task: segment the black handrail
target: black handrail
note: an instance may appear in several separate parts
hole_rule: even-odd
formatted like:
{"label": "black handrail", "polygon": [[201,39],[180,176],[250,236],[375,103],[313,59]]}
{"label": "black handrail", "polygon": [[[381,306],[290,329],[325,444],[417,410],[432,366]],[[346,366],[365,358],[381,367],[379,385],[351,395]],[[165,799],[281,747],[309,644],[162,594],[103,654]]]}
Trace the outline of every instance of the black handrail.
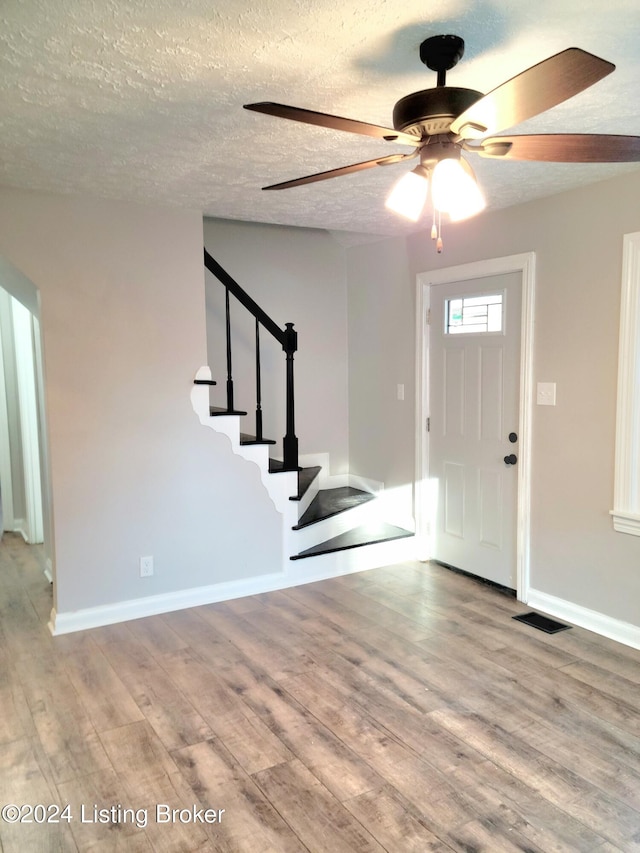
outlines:
{"label": "black handrail", "polygon": [[285,333],[227,272],[223,269],[213,257],[204,248],[204,263],[206,268],[221,281],[224,285],[238,300],[270,333],[284,348],[285,337]]}
{"label": "black handrail", "polygon": [[294,354],[297,350],[297,334],[292,323],[286,323],[283,331],[229,274],[220,265],[204,248],[204,266],[226,287],[225,304],[227,347],[227,411],[231,413],[234,409],[234,399],[231,351],[231,331],[229,297],[231,293],[256,319],[256,439],[262,441],[262,406],[260,378],[259,323],[281,344],[286,356],[286,433],[283,439],[283,471],[298,470],[298,440],[295,434],[294,367]]}

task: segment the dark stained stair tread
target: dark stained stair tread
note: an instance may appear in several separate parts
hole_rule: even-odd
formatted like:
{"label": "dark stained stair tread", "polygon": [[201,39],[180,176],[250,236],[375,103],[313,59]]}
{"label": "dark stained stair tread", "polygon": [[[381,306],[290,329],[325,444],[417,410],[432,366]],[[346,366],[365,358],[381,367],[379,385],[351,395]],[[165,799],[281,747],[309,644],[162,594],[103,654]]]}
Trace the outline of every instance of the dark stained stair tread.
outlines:
{"label": "dark stained stair tread", "polygon": [[263,438],[259,440],[256,436],[251,435],[242,433],[240,435],[240,445],[244,446],[247,445],[275,445],[276,441],[274,440]]}
{"label": "dark stained stair tread", "polygon": [[296,530],[330,517],[369,501],[375,499],[375,495],[352,487],[347,486],[324,490],[320,490],[308,508],[293,529]]}
{"label": "dark stained stair tread", "polygon": [[211,406],[210,409],[210,416],[240,415],[245,415],[248,413],[246,411],[236,410],[229,410],[223,407]]}
{"label": "dark stained stair tread", "polygon": [[383,522],[365,525],[353,529],[324,542],[302,551],[298,554],[290,557],[291,560],[296,560],[373,544],[414,536],[414,532]]}
{"label": "dark stained stair tread", "polygon": [[[283,466],[284,464],[282,460],[280,460],[269,458],[269,472],[274,474],[278,473],[282,473],[286,471]],[[300,471],[300,468],[297,468],[298,472]]]}

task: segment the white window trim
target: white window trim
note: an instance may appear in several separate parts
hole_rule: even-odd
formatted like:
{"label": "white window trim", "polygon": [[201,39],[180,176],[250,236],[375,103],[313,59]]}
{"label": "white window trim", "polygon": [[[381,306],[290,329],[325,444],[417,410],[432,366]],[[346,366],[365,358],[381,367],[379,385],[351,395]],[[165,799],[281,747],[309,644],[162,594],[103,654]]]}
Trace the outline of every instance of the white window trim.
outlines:
{"label": "white window trim", "polygon": [[614,529],[619,532],[640,536],[640,232],[624,235],[619,346],[617,407],[614,494],[614,508],[611,512]]}

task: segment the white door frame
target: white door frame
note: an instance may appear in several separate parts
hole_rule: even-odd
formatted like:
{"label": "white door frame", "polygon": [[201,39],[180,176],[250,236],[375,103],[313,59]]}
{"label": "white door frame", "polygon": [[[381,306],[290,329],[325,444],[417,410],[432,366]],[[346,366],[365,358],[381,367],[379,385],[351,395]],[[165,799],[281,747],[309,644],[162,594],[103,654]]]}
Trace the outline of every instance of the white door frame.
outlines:
{"label": "white door frame", "polygon": [[25,539],[30,544],[42,543],[44,538],[41,471],[40,460],[40,438],[38,424],[35,356],[34,351],[34,317],[30,310],[17,300],[12,297],[13,320],[20,419],[22,443],[26,510],[26,524]]}
{"label": "white door frame", "polygon": [[[8,420],[6,396],[5,374],[2,341],[2,332],[0,328],[0,484],[3,522],[3,528],[12,531],[14,528],[13,491]],[[0,529],[0,536],[4,530]]]}
{"label": "white door frame", "polygon": [[534,318],[535,280],[535,252],[490,259],[417,274],[416,311],[416,466],[415,489],[416,536],[420,550],[419,557],[423,561],[431,558],[431,490],[428,482],[429,438],[426,426],[430,412],[429,401],[429,328],[430,286],[515,272],[521,274],[522,298],[519,419],[518,431],[519,441],[516,549],[516,590],[518,600],[526,603],[529,590],[531,475],[531,432],[533,401]]}

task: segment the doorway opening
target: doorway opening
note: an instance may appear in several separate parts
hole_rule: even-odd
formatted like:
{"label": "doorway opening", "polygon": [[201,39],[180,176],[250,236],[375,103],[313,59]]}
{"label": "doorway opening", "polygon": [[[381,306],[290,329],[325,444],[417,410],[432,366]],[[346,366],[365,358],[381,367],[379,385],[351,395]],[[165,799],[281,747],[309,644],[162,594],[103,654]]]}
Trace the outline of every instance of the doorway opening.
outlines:
{"label": "doorway opening", "polygon": [[37,552],[37,560],[48,580],[53,583],[54,566],[51,527],[48,450],[44,397],[44,382],[40,318],[39,292],[33,283],[7,261],[0,257],[0,504],[1,530],[19,536]]}
{"label": "doorway opening", "polygon": [[[518,600],[527,601],[529,582],[532,388],[533,384],[533,320],[535,272],[535,253],[479,261],[417,275],[416,391],[416,515],[420,560],[439,559],[491,581],[491,568],[506,544],[510,549],[507,586],[515,586]],[[517,309],[500,329],[489,315],[496,313],[503,280],[517,290]],[[503,348],[507,328],[517,327],[516,376],[507,377],[506,362],[510,355]],[[503,407],[503,396],[508,395],[507,383],[516,393],[511,409]],[[503,504],[512,515],[507,528],[500,528]],[[506,289],[504,299],[507,310],[511,299]],[[441,558],[447,553],[456,555],[455,561]],[[517,440],[517,454],[513,454],[513,439]],[[468,458],[476,452],[486,456]],[[487,447],[493,457],[487,462]],[[499,442],[506,442],[507,452]]]}

